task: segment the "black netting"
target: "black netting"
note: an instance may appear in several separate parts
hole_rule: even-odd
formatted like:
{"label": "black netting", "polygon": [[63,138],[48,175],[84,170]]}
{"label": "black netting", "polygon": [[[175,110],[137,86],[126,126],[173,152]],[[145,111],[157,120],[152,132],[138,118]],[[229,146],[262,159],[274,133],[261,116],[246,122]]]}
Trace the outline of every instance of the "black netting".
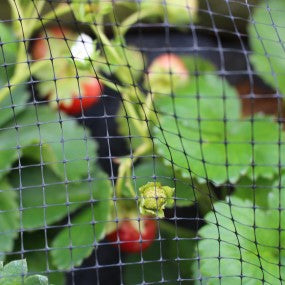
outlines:
{"label": "black netting", "polygon": [[285,6],[284,0],[32,0],[2,0],[0,6],[0,285],[72,284],[283,284],[285,279],[285,211],[284,183],[285,135],[283,128],[283,96],[285,89]]}

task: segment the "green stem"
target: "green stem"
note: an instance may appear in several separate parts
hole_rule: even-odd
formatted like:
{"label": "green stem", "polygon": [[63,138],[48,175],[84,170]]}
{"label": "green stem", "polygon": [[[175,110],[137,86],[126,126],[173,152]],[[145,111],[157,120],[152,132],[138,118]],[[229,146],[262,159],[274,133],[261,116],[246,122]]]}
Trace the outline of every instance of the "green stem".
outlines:
{"label": "green stem", "polygon": [[124,37],[125,35],[131,27],[131,26],[137,22],[141,19],[157,14],[158,13],[154,10],[143,9],[145,10],[141,10],[132,14],[124,20],[121,24],[119,28],[121,37]]}
{"label": "green stem", "polygon": [[[117,179],[116,184],[117,197],[121,197],[122,193],[122,186],[123,178],[126,178],[125,175],[131,167],[136,161],[136,160],[140,158],[140,156],[146,153],[151,150],[152,145],[149,141],[146,142],[136,149],[132,156],[132,158],[126,158],[122,159],[118,170],[118,175]],[[133,190],[133,197],[136,197],[136,194]]]}
{"label": "green stem", "polygon": [[[29,3],[33,6],[30,9],[32,10],[28,12],[31,14],[30,18],[37,18],[39,14],[40,16],[45,4],[45,1],[40,1],[38,4],[37,8],[33,7],[34,4],[33,3]],[[30,38],[30,37],[35,30],[35,27],[38,22],[33,20],[25,36],[26,38]],[[34,12],[33,10],[34,8]],[[27,17],[29,17],[28,15]]]}
{"label": "green stem", "polygon": [[[125,177],[126,180],[126,173],[130,170],[131,166],[141,155],[146,153],[151,148],[151,144],[147,141],[138,148],[137,148],[133,155],[133,158],[126,158],[121,161],[118,171],[118,177],[116,183],[116,189],[117,197],[121,197],[122,193],[122,184]],[[108,47],[108,50],[112,55],[117,63],[118,64],[122,64],[124,63],[121,58],[117,51],[115,50],[110,41],[99,26],[93,28],[93,30],[98,39],[101,41],[102,45],[105,45],[105,48]],[[147,132],[144,127],[140,122],[135,119],[140,117],[140,115],[130,103],[126,103],[125,107],[127,111],[131,116],[135,118],[134,123],[136,129],[145,139]],[[124,99],[130,102],[133,94],[130,90],[122,93]],[[136,194],[134,190],[131,188],[130,191],[135,198]],[[128,184],[131,185],[131,183]]]}
{"label": "green stem", "polygon": [[[148,134],[144,127],[144,124],[142,124],[142,120],[143,121],[140,117],[140,116],[134,107],[132,102],[127,101],[125,105],[124,103],[124,107],[126,108],[128,115],[130,115],[131,116],[133,120],[132,120],[135,127],[138,132],[142,137],[142,138],[146,138],[148,135]],[[127,98],[128,97],[127,93],[125,93],[121,95],[123,98]]]}
{"label": "green stem", "polygon": [[99,41],[101,41],[103,48],[106,48],[107,46],[108,52],[109,50],[116,61],[118,65],[122,65],[123,64],[122,60],[120,56],[114,48],[110,41],[105,34],[101,28],[101,27],[92,25],[92,29]]}
{"label": "green stem", "polygon": [[113,33],[115,38],[119,38],[120,36],[118,28],[116,24],[116,20],[115,18],[114,11],[112,14],[111,12],[109,16],[111,23],[112,21],[112,27]]}
{"label": "green stem", "polygon": [[14,20],[18,19],[18,9],[20,9],[20,5],[19,7],[14,0],[8,0],[11,10],[12,16],[14,19]]}
{"label": "green stem", "polygon": [[[108,47],[108,49],[111,53],[118,65],[121,64],[121,65],[124,63],[116,50],[112,45],[110,41],[100,27],[101,26],[97,26],[92,28],[97,37],[105,47]],[[140,115],[135,109],[132,104],[126,103],[125,107],[130,115],[134,118],[134,123],[136,130],[143,136],[141,137],[146,137],[146,132],[144,127],[138,120],[137,122],[137,118],[140,119]],[[123,98],[127,101],[131,102],[132,94],[133,93],[129,91],[125,91],[123,95]]]}
{"label": "green stem", "polygon": [[[59,4],[56,9],[47,13],[42,17],[42,21],[46,23],[45,24],[51,21],[55,20],[55,19],[60,17],[71,12],[70,6],[67,4]],[[33,26],[33,31],[35,31],[40,28],[41,28],[43,24],[42,23],[41,21],[37,21]]]}
{"label": "green stem", "polygon": [[26,17],[32,18],[34,6],[34,2],[30,2],[27,7],[26,6],[25,13]]}
{"label": "green stem", "polygon": [[[15,32],[16,35],[18,36],[22,35],[22,29],[21,24],[19,21],[19,17],[23,18],[24,16],[22,11],[21,6],[18,2],[17,0],[8,0],[11,9],[12,17],[14,21],[13,22],[13,28]],[[25,22],[23,20],[22,23],[23,27],[25,26]]]}
{"label": "green stem", "polygon": [[110,79],[107,79],[107,78],[100,74],[98,74],[98,78],[99,77],[101,82],[105,84],[104,85],[108,87],[117,92],[121,92],[120,93],[124,92],[123,86],[122,88],[121,86],[110,81]]}

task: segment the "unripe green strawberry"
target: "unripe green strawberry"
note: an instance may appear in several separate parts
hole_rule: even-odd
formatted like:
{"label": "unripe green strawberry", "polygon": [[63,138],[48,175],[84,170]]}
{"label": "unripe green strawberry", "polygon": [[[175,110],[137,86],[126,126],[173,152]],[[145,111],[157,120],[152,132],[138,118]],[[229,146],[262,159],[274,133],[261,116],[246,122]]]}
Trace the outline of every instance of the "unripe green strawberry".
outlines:
{"label": "unripe green strawberry", "polygon": [[175,189],[168,186],[162,186],[161,183],[157,182],[148,182],[147,184],[139,188],[140,196],[141,194],[140,203],[140,211],[142,215],[150,215],[155,216],[164,217],[164,213],[163,210],[164,210],[166,206],[171,206],[174,202],[173,196],[174,192]]}

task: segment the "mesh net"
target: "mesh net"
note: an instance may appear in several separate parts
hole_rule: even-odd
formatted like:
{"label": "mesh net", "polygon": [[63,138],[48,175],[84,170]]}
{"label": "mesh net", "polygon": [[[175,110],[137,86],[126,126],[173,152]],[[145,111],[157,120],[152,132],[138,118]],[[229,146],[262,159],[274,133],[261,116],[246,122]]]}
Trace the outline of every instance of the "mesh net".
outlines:
{"label": "mesh net", "polygon": [[0,284],[231,284],[283,284],[285,277],[284,231],[285,225],[284,167],[283,95],[285,91],[285,0],[66,0],[2,0],[0,12]]}

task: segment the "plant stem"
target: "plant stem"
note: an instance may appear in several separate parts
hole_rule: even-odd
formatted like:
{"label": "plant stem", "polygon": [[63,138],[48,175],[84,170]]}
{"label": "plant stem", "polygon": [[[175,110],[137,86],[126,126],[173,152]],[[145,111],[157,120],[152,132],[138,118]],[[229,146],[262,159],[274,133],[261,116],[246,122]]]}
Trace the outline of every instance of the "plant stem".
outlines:
{"label": "plant stem", "polygon": [[18,18],[18,9],[20,8],[19,4],[18,6],[14,0],[8,0],[11,10],[12,16],[14,19],[15,20],[19,19]]}
{"label": "plant stem", "polygon": [[[121,197],[122,193],[122,188],[123,178],[128,179],[125,175],[129,172],[132,165],[140,156],[140,155],[144,154],[151,149],[151,144],[148,140],[138,148],[134,151],[132,158],[126,158],[121,161],[118,171],[118,175],[116,183],[116,189],[117,197]],[[145,138],[147,137],[147,130],[142,123],[139,122],[140,118],[140,114],[139,114],[131,103],[133,101],[131,100],[133,93],[129,89],[122,93],[122,97],[127,101],[128,101],[125,107],[127,111],[134,119],[134,125],[137,131]],[[124,64],[120,56],[110,41],[99,26],[95,26],[97,27],[93,27],[93,30],[98,39],[100,40],[103,46],[107,47],[109,52],[111,53],[115,60],[117,64]],[[134,198],[137,195],[131,186],[132,185],[125,180],[125,184],[128,184],[131,192]]]}
{"label": "plant stem", "polygon": [[118,92],[122,93],[124,89],[121,86],[110,81],[110,79],[108,79],[104,76],[100,74],[100,76],[98,73],[98,76],[104,85],[108,86],[108,87],[117,92],[120,91]]}
{"label": "plant stem", "polygon": [[[152,120],[153,115],[155,115],[155,113],[153,111],[154,108],[151,107],[153,102],[153,98],[154,94],[150,93],[148,93],[146,97],[145,108],[145,114],[146,118],[150,121],[155,121],[156,118],[153,118]],[[147,125],[144,126],[144,131],[147,131]]]}
{"label": "plant stem", "polygon": [[[32,6],[35,4],[31,3],[30,2],[31,7],[29,13],[31,13],[31,16],[27,15],[27,17],[34,18],[35,18],[40,15],[44,7],[45,3],[45,1],[40,1],[37,7],[37,8]],[[37,21],[33,21],[29,28],[29,29],[25,36],[26,38],[30,38],[30,37],[35,30],[35,27],[38,22]],[[34,8],[34,12],[33,10]]]}
{"label": "plant stem", "polygon": [[[126,101],[130,101],[125,105],[125,107],[129,113],[134,119],[134,124],[138,132],[144,137],[146,137],[146,133],[143,126],[142,125],[138,120],[142,119],[140,118],[140,114],[138,113],[130,102],[132,102],[131,98],[133,97],[131,91],[130,93],[130,89],[127,89],[122,95],[123,97]],[[116,50],[112,45],[112,44],[103,31],[98,25],[97,27],[93,27],[94,32],[97,37],[105,47],[108,47],[108,51],[110,51],[115,59],[118,65],[123,65],[123,62],[120,56]]]}
{"label": "plant stem", "polygon": [[[147,142],[146,142],[138,147],[132,155],[132,157],[128,158],[124,158],[120,164],[118,171],[118,174],[116,184],[117,197],[121,197],[122,191],[122,186],[123,178],[126,178],[125,175],[127,171],[131,168],[132,164],[134,164],[136,160],[140,158],[141,155],[146,153],[151,149],[152,145],[148,140]],[[133,197],[136,197],[136,194],[133,190]]]}
{"label": "plant stem", "polygon": [[145,9],[143,10],[141,10],[132,14],[124,20],[121,24],[119,28],[121,38],[122,37],[126,36],[125,35],[133,24],[135,24],[139,20],[145,18],[149,16],[154,15],[157,13],[155,10],[151,10]]}
{"label": "plant stem", "polygon": [[102,45],[103,45],[103,49],[107,48],[111,53],[114,58],[119,66],[123,64],[122,60],[120,56],[114,48],[110,41],[105,34],[101,28],[102,27],[96,26],[92,26],[92,29],[99,41],[101,41]]}
{"label": "plant stem", "polygon": [[110,13],[109,17],[111,22],[112,22],[112,27],[113,33],[115,38],[119,38],[120,36],[118,28],[116,24],[116,19],[114,13],[115,12],[111,13]]}
{"label": "plant stem", "polygon": [[47,23],[53,20],[54,20],[59,17],[69,13],[71,12],[70,6],[67,4],[63,3],[59,5],[58,5],[56,9],[47,13],[42,17],[42,21],[37,21],[33,26],[33,31],[34,31],[42,27],[43,23],[42,22],[43,20],[46,24]]}
{"label": "plant stem", "polygon": [[[138,113],[134,107],[132,102],[127,101],[127,103],[123,106],[127,109],[128,115],[130,115],[133,120],[132,120],[135,127],[138,132],[142,137],[142,138],[146,138],[148,134],[147,135],[147,131],[145,131],[144,124],[142,124],[142,120],[143,121],[140,117]],[[125,92],[122,96],[123,98],[127,98],[128,97],[126,93]]]}
{"label": "plant stem", "polygon": [[21,25],[24,27],[25,24],[24,21],[20,22],[19,19],[24,17],[21,7],[17,0],[8,0],[10,6],[13,19],[13,28],[15,32],[16,35],[19,36],[22,34]]}

